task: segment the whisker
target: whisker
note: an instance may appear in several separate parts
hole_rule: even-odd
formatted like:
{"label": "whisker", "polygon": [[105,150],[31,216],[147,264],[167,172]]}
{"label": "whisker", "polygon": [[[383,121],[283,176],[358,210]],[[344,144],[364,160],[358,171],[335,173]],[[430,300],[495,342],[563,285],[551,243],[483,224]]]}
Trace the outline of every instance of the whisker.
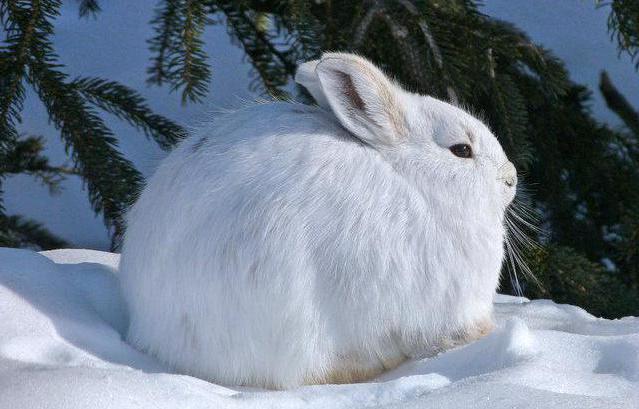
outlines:
{"label": "whisker", "polygon": [[523,296],[522,284],[519,278],[520,274],[529,280],[535,282],[538,286],[542,287],[541,283],[533,273],[529,265],[527,264],[525,255],[528,251],[541,248],[539,238],[544,234],[543,230],[539,225],[541,218],[539,210],[532,206],[530,197],[532,196],[531,191],[520,183],[517,189],[517,195],[510,205],[506,208],[504,219],[504,226],[506,230],[505,244],[506,266],[510,279],[512,288],[516,295]]}
{"label": "whisker", "polygon": [[512,254],[512,250],[509,237],[506,237],[506,242],[507,264],[508,268],[507,268],[511,282],[511,286],[514,288],[516,295],[520,297],[524,295],[516,273],[515,259]]}

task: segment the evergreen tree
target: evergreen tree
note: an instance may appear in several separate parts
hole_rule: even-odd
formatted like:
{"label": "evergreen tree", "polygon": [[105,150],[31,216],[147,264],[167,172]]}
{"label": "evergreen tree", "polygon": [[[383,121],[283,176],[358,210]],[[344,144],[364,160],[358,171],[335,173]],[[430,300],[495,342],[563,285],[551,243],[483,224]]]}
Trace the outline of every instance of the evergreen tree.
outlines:
{"label": "evergreen tree", "polygon": [[[635,168],[639,167],[639,114],[616,88],[605,71],[601,73],[600,84],[600,89],[609,108],[617,114],[624,124],[624,129],[617,132],[622,143],[620,154],[624,156]],[[618,235],[614,241],[617,250],[616,255],[625,273],[624,278],[627,284],[639,293],[639,204],[635,202],[629,202],[628,206],[623,209],[622,220],[617,230]]]}
{"label": "evergreen tree", "polygon": [[[625,152],[635,144],[637,136],[618,132],[597,122],[589,110],[590,95],[587,89],[570,81],[563,65],[551,52],[535,44],[522,32],[510,24],[482,14],[476,1],[466,0],[437,1],[383,0],[335,1],[202,1],[199,20],[224,21],[234,42],[243,49],[253,65],[256,77],[266,93],[284,97],[294,74],[295,62],[318,57],[321,50],[347,50],[365,55],[392,73],[408,88],[467,107],[485,118],[524,177],[524,186],[529,186],[509,213],[510,242],[507,248],[510,260],[505,266],[526,271],[525,261],[539,282],[523,277],[521,282],[511,273],[502,285],[504,291],[517,292],[521,285],[531,296],[545,296],[585,306],[598,313],[612,315],[639,313],[635,267],[637,242],[636,219],[631,217],[639,186],[636,163]],[[162,1],[155,22],[156,35],[151,44],[167,44],[167,48],[155,47],[157,67],[165,54],[178,54],[187,18],[177,19],[173,15],[188,14],[188,2]],[[614,0],[609,25],[623,49],[633,54],[636,41],[636,7],[633,2]],[[191,78],[191,86],[165,75],[164,79],[187,95],[208,77]],[[535,219],[543,229],[537,231],[530,221]],[[149,82],[161,83],[155,76]],[[613,306],[611,300],[622,300]]]}
{"label": "evergreen tree", "polygon": [[[639,313],[639,233],[638,116],[608,81],[601,86],[610,106],[626,124],[625,130],[613,129],[596,121],[589,110],[590,94],[587,89],[570,81],[562,62],[514,26],[482,14],[478,0],[357,0],[353,1],[269,0],[159,0],[152,23],[155,32],[148,45],[153,55],[148,71],[148,83],[166,86],[181,94],[184,103],[200,101],[206,94],[212,74],[204,48],[206,27],[211,24],[225,24],[233,43],[242,48],[253,69],[253,87],[280,98],[290,97],[297,62],[319,57],[321,50],[353,51],[370,58],[412,90],[444,99],[473,111],[485,119],[519,169],[524,187],[508,214],[509,240],[507,247],[509,258],[505,268],[522,269],[525,261],[538,280],[504,273],[503,291],[518,292],[522,287],[527,295],[547,297],[584,306],[598,314],[613,316]],[[74,168],[87,182],[94,209],[102,212],[116,236],[122,232],[121,212],[134,198],[142,178],[117,151],[114,136],[95,113],[94,109],[106,110],[133,124],[168,150],[183,134],[177,125],[152,113],[136,93],[122,85],[101,79],[82,78],[71,80],[62,72],[50,41],[52,19],[56,17],[60,1],[1,0],[0,17],[7,34],[0,61],[0,155],[10,155],[22,141],[16,129],[24,95],[23,81],[37,91],[70,151]],[[638,30],[636,1],[612,0],[609,26],[621,49],[636,55]],[[17,160],[19,171],[54,180],[65,172],[37,160]],[[86,16],[100,12],[98,1],[80,1],[80,13]],[[33,231],[17,220],[5,229]],[[15,245],[23,245],[19,234],[8,235]],[[300,88],[296,97],[311,100]]]}
{"label": "evergreen tree", "polygon": [[[4,37],[0,50],[0,170],[0,182],[10,173],[30,173],[54,186],[63,175],[71,173],[79,174],[85,182],[91,203],[95,211],[103,214],[105,223],[112,233],[114,247],[124,230],[123,212],[134,201],[142,183],[142,176],[117,149],[117,139],[98,114],[96,108],[110,112],[127,121],[154,139],[164,148],[168,148],[184,134],[178,125],[153,113],[137,93],[121,84],[97,78],[81,78],[71,79],[65,73],[52,44],[53,20],[59,15],[61,0],[1,0],[0,5],[0,23],[4,30]],[[51,167],[41,155],[41,140],[32,138],[19,140],[17,126],[20,122],[26,84],[35,91],[47,110],[51,122],[58,130],[73,163],[73,170],[67,173],[60,168]],[[0,244],[14,243],[44,248],[61,245],[62,241],[56,239],[37,223],[5,214],[0,193]],[[80,2],[80,14],[85,15],[99,11],[97,1],[85,1]]]}
{"label": "evergreen tree", "polygon": [[639,3],[634,0],[615,0],[609,1],[595,0],[599,7],[610,7],[610,12],[608,20],[608,27],[612,38],[616,40],[620,52],[626,52],[635,62],[637,68],[639,68]]}
{"label": "evergreen tree", "polygon": [[[40,180],[42,184],[48,187],[51,193],[58,193],[59,185],[65,175],[76,174],[75,170],[70,168],[51,166],[47,158],[42,155],[43,141],[41,137],[24,137],[16,140],[4,153],[1,159],[1,175],[8,175],[26,173]],[[33,221],[24,219],[19,216],[7,216],[2,212],[0,216],[0,246],[13,247],[31,247],[45,249],[58,248],[66,246],[66,242],[54,236],[39,224]]]}

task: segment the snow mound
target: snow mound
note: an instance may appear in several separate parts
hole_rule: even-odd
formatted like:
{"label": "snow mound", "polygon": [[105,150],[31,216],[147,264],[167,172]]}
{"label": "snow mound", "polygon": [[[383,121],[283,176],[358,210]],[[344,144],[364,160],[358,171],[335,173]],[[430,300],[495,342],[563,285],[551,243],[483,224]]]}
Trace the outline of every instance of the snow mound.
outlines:
{"label": "snow mound", "polygon": [[512,408],[560,407],[565,408],[639,408],[639,317],[608,320],[595,318],[580,308],[544,300],[531,301],[521,298],[499,295],[495,301],[497,329],[483,339],[428,359],[410,362],[368,383],[310,386],[288,391],[271,391],[215,385],[192,377],[174,374],[152,359],[127,345],[121,337],[127,325],[127,316],[118,288],[117,271],[118,255],[88,250],[62,250],[37,253],[31,251],[0,248],[0,408],[246,408],[351,408],[355,407]]}

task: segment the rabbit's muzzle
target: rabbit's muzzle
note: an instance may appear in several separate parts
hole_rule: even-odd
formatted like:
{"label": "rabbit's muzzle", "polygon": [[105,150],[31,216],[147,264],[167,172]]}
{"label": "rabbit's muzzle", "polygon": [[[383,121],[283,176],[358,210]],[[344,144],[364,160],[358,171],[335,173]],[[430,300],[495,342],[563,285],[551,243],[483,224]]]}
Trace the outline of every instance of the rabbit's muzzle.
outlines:
{"label": "rabbit's muzzle", "polygon": [[516,187],[517,181],[517,172],[515,166],[510,162],[505,163],[500,169],[500,177],[499,179],[503,181],[507,187],[512,188]]}

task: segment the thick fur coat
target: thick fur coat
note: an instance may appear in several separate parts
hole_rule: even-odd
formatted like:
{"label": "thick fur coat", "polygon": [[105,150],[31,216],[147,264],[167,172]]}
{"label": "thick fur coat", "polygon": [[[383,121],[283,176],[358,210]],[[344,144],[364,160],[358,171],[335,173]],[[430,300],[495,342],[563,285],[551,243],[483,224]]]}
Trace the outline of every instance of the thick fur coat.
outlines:
{"label": "thick fur coat", "polygon": [[[287,388],[304,384],[355,381],[369,378],[410,358],[424,356],[479,336],[491,328],[492,303],[503,257],[504,211],[514,197],[517,174],[497,141],[485,125],[461,109],[438,100],[404,91],[367,60],[352,55],[331,53],[299,67],[297,79],[316,99],[320,107],[280,102],[254,105],[229,113],[185,140],[163,161],[130,212],[120,266],[122,287],[130,313],[128,341],[180,372],[224,384]],[[471,147],[472,157],[458,157],[451,149],[459,144]]]}

